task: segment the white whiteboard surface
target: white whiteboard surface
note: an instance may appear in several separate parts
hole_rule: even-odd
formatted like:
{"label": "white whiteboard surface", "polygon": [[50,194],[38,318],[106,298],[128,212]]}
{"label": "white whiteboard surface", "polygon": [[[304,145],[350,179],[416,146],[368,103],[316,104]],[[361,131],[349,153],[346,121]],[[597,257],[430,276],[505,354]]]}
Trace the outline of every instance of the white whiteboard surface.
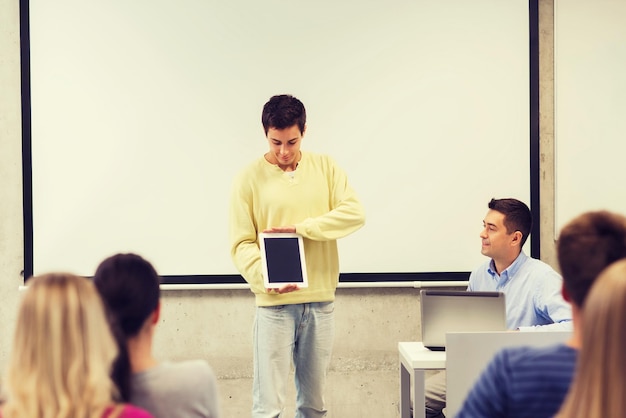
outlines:
{"label": "white whiteboard surface", "polygon": [[123,1],[30,1],[32,137],[33,249],[34,273],[63,269],[90,276],[101,259],[115,252],[134,251],[151,260],[161,275],[208,275],[237,274],[229,255],[227,220],[231,181],[242,167],[265,152],[267,147],[260,121],[261,107],[273,94],[290,93],[303,100],[308,112],[308,126],[302,149],[332,155],[344,169],[366,208],[366,227],[339,242],[342,273],[469,271],[481,262],[479,231],[491,197],[516,197],[530,204],[529,143],[529,64],[528,1],[479,0],[407,1],[394,0],[330,1],[233,0],[228,2],[143,0]]}
{"label": "white whiteboard surface", "polygon": [[555,238],[566,223],[584,211],[606,209],[626,214],[626,196],[624,185],[626,174],[626,2],[619,0],[600,0],[591,2],[583,0],[555,0],[555,132],[556,178],[555,191],[556,207]]}

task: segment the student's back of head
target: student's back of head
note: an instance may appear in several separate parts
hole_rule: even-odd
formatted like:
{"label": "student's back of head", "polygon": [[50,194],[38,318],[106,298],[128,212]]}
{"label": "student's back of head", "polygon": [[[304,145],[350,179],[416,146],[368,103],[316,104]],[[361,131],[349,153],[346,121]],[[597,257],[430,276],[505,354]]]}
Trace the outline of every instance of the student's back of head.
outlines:
{"label": "student's back of head", "polygon": [[118,254],[104,260],[98,267],[94,277],[94,282],[103,299],[108,312],[112,328],[117,336],[121,354],[116,359],[113,376],[123,395],[124,399],[149,411],[157,418],[168,418],[174,416],[181,418],[219,418],[219,404],[216,378],[209,364],[203,360],[192,360],[177,362],[160,362],[155,359],[152,352],[152,339],[155,327],[159,317],[160,278],[151,264],[140,256],[133,254]]}
{"label": "student's back of head", "polygon": [[130,401],[130,379],[132,371],[127,348],[128,339],[137,336],[150,316],[159,307],[160,291],[160,278],[152,265],[146,260],[135,254],[117,254],[102,261],[98,267],[94,276],[94,283],[104,302],[107,312],[111,328],[117,340],[119,351],[119,355],[114,364],[112,375],[120,391],[122,398],[126,401]]}
{"label": "student's back of head", "polygon": [[574,381],[557,418],[626,417],[626,397],[624,393],[626,380],[626,258],[614,263],[601,273],[593,285],[585,302],[583,316],[583,340],[578,359]]}
{"label": "student's back of head", "polygon": [[106,407],[111,405],[115,387],[109,376],[110,365],[117,353],[115,343],[109,331],[101,301],[91,282],[87,279],[69,274],[56,273],[31,278],[20,305],[6,382],[7,401],[2,407],[2,417],[8,418],[75,417],[100,417]]}
{"label": "student's back of head", "polygon": [[564,226],[559,236],[557,244],[557,255],[567,295],[570,301],[579,307],[582,307],[589,290],[601,271],[613,262],[622,258],[626,257],[626,217],[619,214],[606,211],[593,211],[581,214]]}

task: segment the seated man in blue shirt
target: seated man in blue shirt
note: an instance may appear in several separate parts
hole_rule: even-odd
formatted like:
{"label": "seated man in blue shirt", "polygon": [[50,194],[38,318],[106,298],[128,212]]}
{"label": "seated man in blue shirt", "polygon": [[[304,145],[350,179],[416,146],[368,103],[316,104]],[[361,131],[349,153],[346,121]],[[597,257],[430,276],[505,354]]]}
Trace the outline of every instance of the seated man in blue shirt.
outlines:
{"label": "seated man in blue shirt", "polygon": [[524,203],[514,199],[492,199],[488,205],[489,209],[483,222],[483,229],[480,235],[482,242],[481,254],[492,258],[471,273],[469,280],[468,291],[500,291],[506,293],[507,328],[523,330],[571,330],[571,322],[572,317],[571,306],[562,298],[562,277],[551,267],[542,261],[528,257],[522,250],[532,225],[532,219],[530,211]]}
{"label": "seated man in blue shirt", "polygon": [[[544,262],[529,257],[521,250],[532,228],[532,215],[527,205],[516,199],[492,199],[488,204],[489,209],[483,221],[483,228],[480,234],[482,244],[481,253],[491,259],[470,273],[468,291],[500,291],[506,294],[507,327],[512,330],[533,331],[571,330],[572,310],[561,294],[562,280],[560,275]],[[425,393],[426,417],[444,417],[442,411],[445,406],[445,372],[440,372],[427,380]]]}
{"label": "seated man in blue shirt", "polygon": [[580,320],[588,292],[597,277],[603,269],[615,261],[626,257],[626,217],[605,211],[584,213],[568,223],[562,230],[557,243],[557,254],[563,277],[563,296],[572,303],[573,317],[573,335],[566,343],[545,347],[517,347],[503,349],[493,358],[471,390],[457,417],[551,417],[556,414],[568,390],[575,368],[577,354],[580,347],[583,324]]}

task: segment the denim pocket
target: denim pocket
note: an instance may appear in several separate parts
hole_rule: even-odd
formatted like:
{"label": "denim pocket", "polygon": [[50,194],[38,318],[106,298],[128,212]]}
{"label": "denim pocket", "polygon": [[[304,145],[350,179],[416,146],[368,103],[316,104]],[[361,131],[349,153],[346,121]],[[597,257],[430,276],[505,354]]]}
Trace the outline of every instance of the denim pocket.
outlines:
{"label": "denim pocket", "polygon": [[332,302],[318,302],[318,308],[317,308],[320,313],[326,314],[330,314],[334,312],[334,302],[330,301]]}

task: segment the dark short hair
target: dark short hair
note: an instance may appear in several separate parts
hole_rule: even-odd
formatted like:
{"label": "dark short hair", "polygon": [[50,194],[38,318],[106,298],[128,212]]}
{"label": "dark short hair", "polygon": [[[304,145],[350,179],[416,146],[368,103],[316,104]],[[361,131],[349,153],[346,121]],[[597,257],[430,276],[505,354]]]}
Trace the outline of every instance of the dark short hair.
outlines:
{"label": "dark short hair", "polygon": [[288,128],[297,125],[301,133],[304,132],[306,121],[306,111],[302,102],[293,96],[289,95],[275,95],[264,105],[262,113],[262,122],[266,135],[271,127],[280,130]]}
{"label": "dark short hair", "polygon": [[530,233],[532,226],[532,216],[530,210],[526,204],[516,199],[510,198],[496,199],[492,198],[488,204],[488,208],[504,214],[504,224],[509,234],[519,230],[522,234],[522,238],[520,248],[524,245]]}
{"label": "dark short hair", "polygon": [[145,322],[158,306],[160,297],[160,277],[150,262],[135,254],[116,254],[102,261],[98,267],[93,279],[95,285],[104,303],[111,330],[117,342],[119,353],[112,367],[112,378],[119,390],[122,401],[129,402],[131,395],[131,385],[130,381],[132,372],[127,347],[127,340],[138,334]]}
{"label": "dark short hair", "polygon": [[619,214],[606,211],[593,211],[584,213],[573,219],[562,228],[557,243],[557,252],[558,260],[565,287],[571,299],[577,306],[582,307],[592,285],[601,271],[615,261],[626,257],[626,217]]}

